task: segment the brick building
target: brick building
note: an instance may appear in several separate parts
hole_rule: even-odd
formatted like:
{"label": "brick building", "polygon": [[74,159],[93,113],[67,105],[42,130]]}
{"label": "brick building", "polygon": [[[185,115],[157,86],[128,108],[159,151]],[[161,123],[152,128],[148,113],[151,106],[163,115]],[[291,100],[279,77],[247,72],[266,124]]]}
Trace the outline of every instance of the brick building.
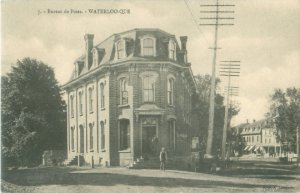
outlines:
{"label": "brick building", "polygon": [[174,35],[170,34],[159,29],[135,29],[112,35],[95,46],[93,40],[94,34],[85,34],[85,53],[75,60],[71,80],[62,87],[67,94],[68,118],[67,134],[68,146],[68,158],[70,162],[78,157],[86,164],[93,162],[97,165],[119,165],[124,166],[128,165],[138,158],[148,156],[157,156],[159,149],[164,146],[171,155],[183,155],[189,152],[192,128],[191,97],[195,90],[195,84],[190,64],[187,60],[187,52],[186,48],[187,36],[180,37],[180,46]]}

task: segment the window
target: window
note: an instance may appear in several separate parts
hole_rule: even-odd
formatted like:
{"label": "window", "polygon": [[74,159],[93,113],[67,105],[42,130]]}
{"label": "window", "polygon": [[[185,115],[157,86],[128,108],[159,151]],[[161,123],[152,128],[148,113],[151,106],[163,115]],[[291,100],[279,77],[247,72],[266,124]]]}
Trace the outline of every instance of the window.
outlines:
{"label": "window", "polygon": [[76,128],[72,127],[71,127],[71,150],[74,151],[75,145],[75,141],[74,140],[75,138],[74,133],[75,135],[74,130]]}
{"label": "window", "polygon": [[257,142],[259,142],[259,136],[257,136]]}
{"label": "window", "polygon": [[97,59],[94,51],[93,60],[93,64],[96,65],[97,65]]}
{"label": "window", "polygon": [[83,101],[82,97],[83,93],[81,92],[79,92],[79,111],[80,115],[83,115],[83,102],[82,99]]}
{"label": "window", "polygon": [[125,57],[125,41],[121,40],[117,43],[117,58],[120,59]]}
{"label": "window", "polygon": [[120,103],[121,105],[128,104],[128,95],[127,86],[127,82],[126,78],[121,78],[119,82],[120,82]]}
{"label": "window", "polygon": [[119,129],[120,136],[119,141],[120,139],[119,144],[119,149],[121,150],[125,150],[130,148],[130,133],[129,120],[125,119],[123,119],[119,121],[119,127],[120,131]]}
{"label": "window", "polygon": [[146,38],[144,39],[143,40],[143,55],[146,56],[154,56],[154,40],[151,38]]}
{"label": "window", "polygon": [[90,123],[89,125],[90,139],[90,150],[93,150],[93,124]]}
{"label": "window", "polygon": [[143,80],[143,96],[144,102],[154,102],[154,96],[155,92],[154,94],[155,88],[155,80],[153,76],[149,75],[147,76],[145,76]]}
{"label": "window", "polygon": [[95,66],[98,65],[98,51],[95,47],[93,50],[93,63]]}
{"label": "window", "polygon": [[175,60],[176,58],[176,45],[174,41],[173,40],[169,42],[169,57],[170,59]]}
{"label": "window", "polygon": [[105,96],[104,89],[104,85],[102,82],[100,85],[100,106],[102,110],[105,106]]}
{"label": "window", "polygon": [[252,136],[252,142],[254,142],[254,136]]}
{"label": "window", "polygon": [[89,88],[89,110],[91,114],[93,111],[93,88]]}
{"label": "window", "polygon": [[100,122],[101,136],[101,149],[104,150],[105,148],[105,133],[104,122],[102,121]]}
{"label": "window", "polygon": [[71,108],[70,106],[71,110],[71,116],[73,119],[74,115],[74,97],[72,94],[70,97],[70,104]]}
{"label": "window", "polygon": [[265,143],[267,143],[267,139],[265,139]]}
{"label": "window", "polygon": [[83,125],[79,125],[79,140],[78,144],[79,143],[78,145],[79,153],[84,153],[85,146],[84,139],[85,134],[84,133],[84,129]]}
{"label": "window", "polygon": [[175,79],[171,78],[169,80],[168,78],[168,83],[167,87],[168,91],[168,103],[169,105],[173,105],[174,95],[174,80]]}
{"label": "window", "polygon": [[271,143],[271,138],[269,138],[269,143]]}
{"label": "window", "polygon": [[97,151],[99,154],[99,127],[97,127]]}
{"label": "window", "polygon": [[170,119],[168,122],[169,142],[169,148],[175,150],[175,121],[174,119]]}

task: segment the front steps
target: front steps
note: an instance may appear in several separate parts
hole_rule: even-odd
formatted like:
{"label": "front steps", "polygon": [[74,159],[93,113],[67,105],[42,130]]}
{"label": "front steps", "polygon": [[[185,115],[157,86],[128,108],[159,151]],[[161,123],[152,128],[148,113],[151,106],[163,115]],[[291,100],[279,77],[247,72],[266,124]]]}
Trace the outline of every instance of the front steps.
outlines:
{"label": "front steps", "polygon": [[76,165],[78,161],[77,162],[78,157],[79,156],[76,155],[72,156],[65,160],[64,163],[65,166]]}

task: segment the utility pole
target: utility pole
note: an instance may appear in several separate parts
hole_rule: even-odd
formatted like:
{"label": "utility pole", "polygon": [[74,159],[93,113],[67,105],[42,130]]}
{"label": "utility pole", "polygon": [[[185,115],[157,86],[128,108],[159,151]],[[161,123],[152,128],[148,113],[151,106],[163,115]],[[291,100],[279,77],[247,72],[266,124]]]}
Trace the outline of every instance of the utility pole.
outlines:
{"label": "utility pole", "polygon": [[240,66],[239,62],[241,61],[222,61],[222,63],[220,65],[220,76],[226,76],[228,79],[227,86],[225,110],[224,122],[222,140],[222,161],[225,161],[226,151],[226,145],[228,121],[228,117],[229,101],[230,94],[235,94],[232,92],[236,89],[232,88],[231,87],[231,77],[238,77],[240,72]]}
{"label": "utility pole", "polygon": [[297,126],[297,131],[296,129],[297,135],[296,134],[297,137],[297,168],[299,165],[299,126]]}
{"label": "utility pole", "polygon": [[214,26],[214,47],[213,47],[209,49],[213,49],[212,71],[211,80],[210,98],[209,113],[209,118],[208,133],[206,151],[205,158],[209,158],[207,159],[213,158],[212,153],[213,132],[214,124],[214,115],[215,93],[215,71],[216,67],[217,55],[218,45],[218,27],[221,26],[229,26],[234,24],[232,22],[234,18],[229,16],[227,16],[235,12],[226,8],[231,8],[235,6],[236,5],[228,4],[219,4],[219,0],[216,0],[216,4],[202,4],[199,6],[205,10],[200,10],[201,15],[202,14],[206,14],[206,17],[200,17],[201,22],[202,21],[199,25],[204,26]]}

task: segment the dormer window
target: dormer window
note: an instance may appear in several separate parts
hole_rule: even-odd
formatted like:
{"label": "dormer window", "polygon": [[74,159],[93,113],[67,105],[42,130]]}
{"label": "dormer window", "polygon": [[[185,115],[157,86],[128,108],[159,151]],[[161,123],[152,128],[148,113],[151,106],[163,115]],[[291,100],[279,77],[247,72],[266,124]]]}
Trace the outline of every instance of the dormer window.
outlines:
{"label": "dormer window", "polygon": [[98,51],[95,47],[92,52],[93,52],[93,65],[96,66],[98,65],[99,58],[98,57]]}
{"label": "dormer window", "polygon": [[174,41],[172,40],[169,41],[169,47],[168,45],[169,49],[169,58],[173,60],[176,60],[176,45]]}
{"label": "dormer window", "polygon": [[125,47],[125,41],[123,40],[119,40],[116,45],[117,49],[117,59],[120,59],[125,57],[125,50],[126,52]]}
{"label": "dormer window", "polygon": [[156,45],[155,42],[155,38],[151,37],[145,37],[141,39],[142,46],[141,44],[142,51],[141,49],[142,53],[140,54],[143,56],[154,56],[156,55],[156,51],[155,49]]}

